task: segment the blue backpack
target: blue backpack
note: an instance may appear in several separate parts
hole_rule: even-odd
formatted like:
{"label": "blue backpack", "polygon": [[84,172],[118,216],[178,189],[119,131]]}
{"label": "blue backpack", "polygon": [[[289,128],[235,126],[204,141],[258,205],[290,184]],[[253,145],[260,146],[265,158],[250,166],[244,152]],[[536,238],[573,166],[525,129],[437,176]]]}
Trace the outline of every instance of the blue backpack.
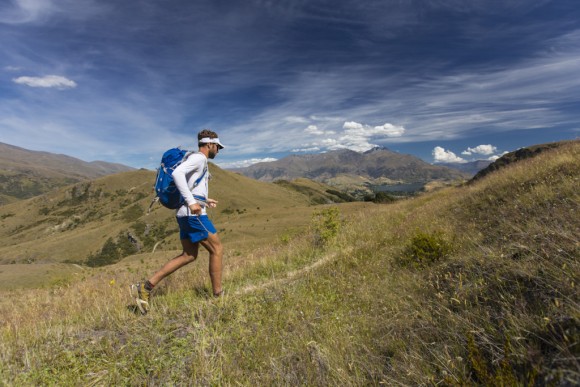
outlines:
{"label": "blue backpack", "polygon": [[[176,186],[172,175],[173,171],[194,152],[189,151],[178,148],[173,148],[168,150],[163,154],[154,187],[156,196],[150,206],[151,207],[155,201],[159,201],[164,207],[171,209],[176,209],[180,207],[184,204],[184,200]],[[205,175],[207,171],[207,167],[203,170],[203,174],[194,182],[194,187],[198,185]]]}

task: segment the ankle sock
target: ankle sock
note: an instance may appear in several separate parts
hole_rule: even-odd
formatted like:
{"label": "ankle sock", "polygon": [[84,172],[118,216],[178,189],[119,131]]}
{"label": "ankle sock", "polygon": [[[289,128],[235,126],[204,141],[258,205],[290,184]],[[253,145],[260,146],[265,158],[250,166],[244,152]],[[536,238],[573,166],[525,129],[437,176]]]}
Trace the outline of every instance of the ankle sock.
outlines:
{"label": "ankle sock", "polygon": [[144,288],[148,291],[149,291],[153,290],[154,286],[154,285],[149,282],[149,280],[146,280],[144,284]]}

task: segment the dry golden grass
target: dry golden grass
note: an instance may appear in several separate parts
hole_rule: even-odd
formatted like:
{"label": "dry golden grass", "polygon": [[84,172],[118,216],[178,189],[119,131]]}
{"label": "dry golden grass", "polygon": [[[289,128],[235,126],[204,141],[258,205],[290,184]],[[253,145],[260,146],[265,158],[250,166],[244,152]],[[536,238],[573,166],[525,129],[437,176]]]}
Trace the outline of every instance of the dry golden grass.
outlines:
{"label": "dry golden grass", "polygon": [[[89,253],[98,252],[107,240],[134,229],[137,223],[164,228],[166,232],[156,236],[157,250],[172,250],[180,247],[175,232],[174,212],[157,205],[153,206],[151,214],[147,215],[147,210],[153,197],[152,185],[155,175],[152,171],[141,170],[104,177],[89,183],[83,183],[28,200],[0,207],[0,238],[3,242],[0,248],[0,264],[62,262],[85,263]],[[220,201],[218,208],[210,212],[210,216],[220,228],[220,234],[224,241],[242,246],[250,246],[279,237],[303,226],[311,211],[309,198],[296,192],[276,185],[258,182],[213,166],[212,175],[211,196]]]}
{"label": "dry golden grass", "polygon": [[[168,250],[132,256],[112,266],[92,270],[83,281],[64,283],[46,289],[5,291],[1,300],[0,380],[9,385],[495,385],[573,385],[579,380],[578,337],[579,315],[577,286],[579,249],[578,190],[580,147],[576,142],[502,169],[473,185],[443,189],[387,205],[353,203],[337,205],[341,215],[339,233],[323,246],[314,244],[321,229],[313,226],[265,241],[256,235],[254,245],[241,243],[236,251],[228,250],[225,273],[226,297],[210,299],[206,256],[166,280],[156,291],[150,315],[137,315],[126,292],[129,283],[151,273],[177,252]],[[420,266],[402,265],[417,234],[432,236],[432,247],[443,240],[452,246],[452,251]],[[301,218],[310,224],[310,213],[327,207],[304,207]],[[328,229],[336,227],[337,219],[330,219]]]}

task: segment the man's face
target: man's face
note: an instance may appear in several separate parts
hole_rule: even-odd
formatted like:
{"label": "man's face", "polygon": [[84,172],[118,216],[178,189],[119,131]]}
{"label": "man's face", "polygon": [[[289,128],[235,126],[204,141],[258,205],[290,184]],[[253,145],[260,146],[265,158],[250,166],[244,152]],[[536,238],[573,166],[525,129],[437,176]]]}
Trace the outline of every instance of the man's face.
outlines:
{"label": "man's face", "polygon": [[214,159],[216,155],[217,155],[219,151],[219,147],[218,145],[214,143],[210,143],[209,146],[208,158],[210,159]]}

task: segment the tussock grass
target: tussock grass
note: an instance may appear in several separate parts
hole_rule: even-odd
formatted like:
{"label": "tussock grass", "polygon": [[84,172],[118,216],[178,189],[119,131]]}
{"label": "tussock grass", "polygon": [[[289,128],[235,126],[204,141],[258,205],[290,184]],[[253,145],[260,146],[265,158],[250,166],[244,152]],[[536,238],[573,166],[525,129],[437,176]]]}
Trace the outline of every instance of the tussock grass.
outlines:
{"label": "tussock grass", "polygon": [[[127,296],[127,285],[153,269],[174,252],[165,252],[152,263],[135,256],[77,282],[34,291],[22,290],[3,294],[0,351],[0,380],[13,385],[369,385],[573,385],[579,380],[578,337],[579,316],[577,284],[579,247],[578,194],[580,146],[575,142],[497,171],[469,186],[442,189],[387,205],[337,205],[341,220],[327,223],[339,229],[322,244],[314,242],[325,222],[316,221],[311,228],[227,257],[225,279],[228,294],[222,299],[209,298],[206,257],[164,281],[153,298],[153,311],[146,316],[137,315]],[[436,236],[450,244],[448,251],[425,265],[401,265],[401,259],[419,236]],[[428,253],[436,244],[425,243],[421,248]]]}

